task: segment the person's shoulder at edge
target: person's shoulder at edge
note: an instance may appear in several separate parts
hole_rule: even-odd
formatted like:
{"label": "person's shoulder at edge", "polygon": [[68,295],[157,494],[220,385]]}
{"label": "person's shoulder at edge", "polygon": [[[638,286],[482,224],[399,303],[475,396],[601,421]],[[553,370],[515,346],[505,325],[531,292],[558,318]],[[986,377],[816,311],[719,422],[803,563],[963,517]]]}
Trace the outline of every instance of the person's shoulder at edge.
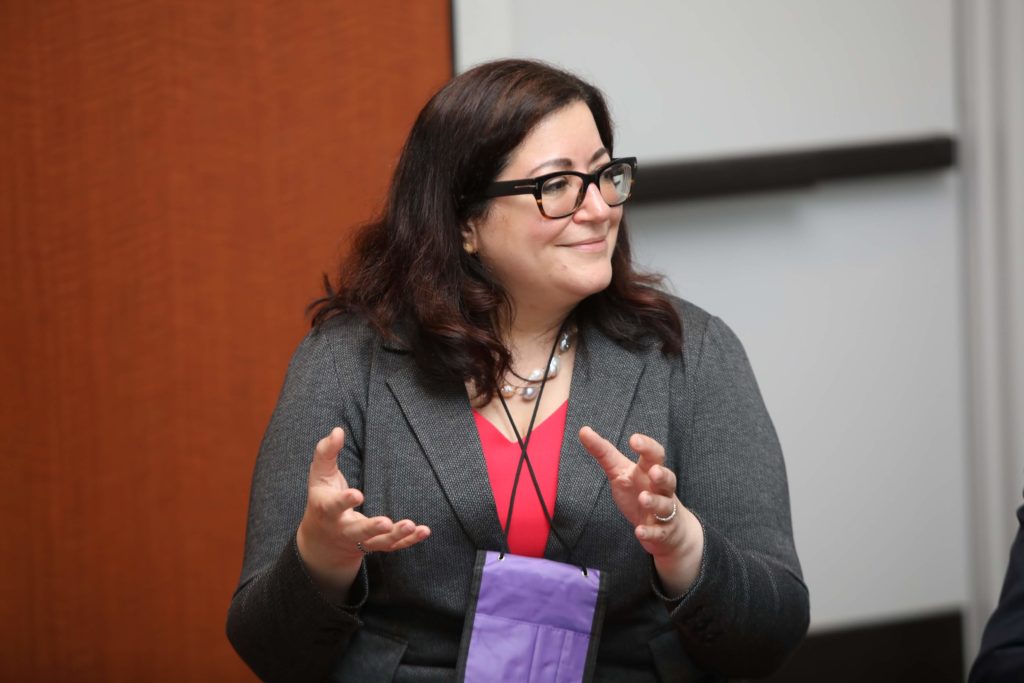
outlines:
{"label": "person's shoulder at edge", "polygon": [[384,344],[383,337],[364,315],[356,313],[344,313],[333,316],[309,329],[298,345],[289,363],[288,376],[303,385],[321,385],[334,379],[344,394],[353,399],[360,397],[367,383],[372,362],[377,350]]}
{"label": "person's shoulder at edge", "polygon": [[708,338],[715,344],[720,345],[730,353],[738,353],[745,358],[746,352],[740,339],[733,329],[718,316],[689,301],[671,294],[666,294],[679,312],[683,328],[683,349],[684,363],[700,356]]}
{"label": "person's shoulder at edge", "polygon": [[400,337],[385,338],[364,314],[354,312],[347,312],[334,315],[311,328],[299,346],[308,346],[330,350],[338,360],[367,358],[373,353],[373,349],[381,345],[401,350],[404,347]]}
{"label": "person's shoulder at edge", "polygon": [[[685,367],[696,360],[700,354],[708,328],[712,321],[719,319],[703,308],[690,301],[665,291],[664,294],[679,314],[682,330],[683,341],[681,359]],[[660,342],[652,336],[646,343],[652,348],[660,349]]]}
{"label": "person's shoulder at edge", "polygon": [[684,337],[691,337],[695,336],[699,338],[703,333],[709,321],[715,316],[699,306],[687,300],[673,294],[666,293],[667,298],[672,302],[680,316],[683,327]]}

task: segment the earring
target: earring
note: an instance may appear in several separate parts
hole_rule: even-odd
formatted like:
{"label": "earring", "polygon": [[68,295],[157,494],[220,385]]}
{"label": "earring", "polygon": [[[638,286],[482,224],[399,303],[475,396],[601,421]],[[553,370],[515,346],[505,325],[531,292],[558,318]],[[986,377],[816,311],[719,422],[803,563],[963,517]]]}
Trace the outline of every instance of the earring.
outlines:
{"label": "earring", "polygon": [[476,252],[475,247],[471,243],[467,242],[462,245],[467,254],[472,255]]}

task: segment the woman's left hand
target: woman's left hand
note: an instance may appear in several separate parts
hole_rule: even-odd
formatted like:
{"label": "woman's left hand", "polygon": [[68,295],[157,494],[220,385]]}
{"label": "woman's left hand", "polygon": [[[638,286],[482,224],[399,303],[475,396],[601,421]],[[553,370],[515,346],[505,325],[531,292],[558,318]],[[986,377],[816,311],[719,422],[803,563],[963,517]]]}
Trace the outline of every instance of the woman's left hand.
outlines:
{"label": "woman's left hand", "polygon": [[699,521],[678,499],[675,492],[677,482],[675,473],[665,466],[665,449],[655,440],[642,434],[634,434],[630,439],[630,446],[639,458],[633,462],[590,427],[582,427],[579,436],[581,443],[600,465],[607,476],[613,500],[621,512],[634,527],[634,533],[644,549],[652,556],[665,588],[674,595],[684,594],[697,578],[703,551],[703,531]]}

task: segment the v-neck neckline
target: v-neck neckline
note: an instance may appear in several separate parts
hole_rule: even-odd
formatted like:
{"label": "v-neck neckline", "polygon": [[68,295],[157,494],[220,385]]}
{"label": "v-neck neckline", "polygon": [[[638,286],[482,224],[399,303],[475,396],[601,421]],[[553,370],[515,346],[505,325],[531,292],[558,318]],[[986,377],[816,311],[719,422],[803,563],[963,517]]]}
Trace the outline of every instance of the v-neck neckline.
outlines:
{"label": "v-neck neckline", "polygon": [[[511,445],[519,445],[516,439],[509,439],[503,431],[478,410],[474,408],[473,411],[474,416],[479,416],[480,420],[477,420],[478,425],[481,421],[501,437],[503,441]],[[563,412],[567,412],[568,398],[564,402],[542,420],[539,424],[535,424],[533,428],[534,433],[542,429],[551,422],[552,418]],[[525,439],[527,435],[522,433],[522,437]]]}

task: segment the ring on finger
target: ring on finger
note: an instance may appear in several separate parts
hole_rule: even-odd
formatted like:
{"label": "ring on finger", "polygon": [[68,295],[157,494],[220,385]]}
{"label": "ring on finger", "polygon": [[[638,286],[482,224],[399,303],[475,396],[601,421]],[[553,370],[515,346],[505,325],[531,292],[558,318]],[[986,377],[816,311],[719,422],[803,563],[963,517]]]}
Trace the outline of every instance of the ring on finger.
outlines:
{"label": "ring on finger", "polygon": [[374,552],[365,547],[362,542],[357,541],[355,545],[360,552],[365,556],[371,554]]}
{"label": "ring on finger", "polygon": [[672,510],[669,514],[665,516],[661,516],[656,513],[653,513],[654,519],[660,523],[667,523],[672,521],[676,516],[678,512],[678,505],[674,499],[672,502]]}

